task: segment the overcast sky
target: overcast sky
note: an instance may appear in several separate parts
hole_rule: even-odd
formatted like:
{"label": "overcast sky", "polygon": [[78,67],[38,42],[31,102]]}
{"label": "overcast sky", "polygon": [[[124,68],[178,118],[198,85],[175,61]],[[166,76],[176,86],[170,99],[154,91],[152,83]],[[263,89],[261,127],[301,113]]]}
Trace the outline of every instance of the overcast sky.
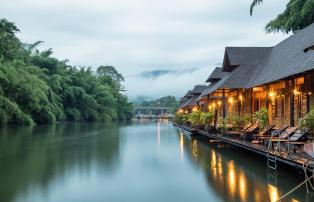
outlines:
{"label": "overcast sky", "polygon": [[71,65],[96,67],[102,65],[113,65],[125,76],[125,86],[128,94],[132,99],[139,96],[154,97],[169,95],[181,96],[190,88],[199,83],[203,83],[214,67],[221,64],[225,46],[273,46],[288,36],[280,34],[266,34],[264,30],[265,24],[284,10],[287,0],[268,0],[262,5],[256,8],[253,18],[249,14],[249,7],[252,0],[243,0],[237,1],[225,0],[75,0],[1,0],[0,7],[1,16],[16,23],[22,32],[18,35],[22,41],[31,43],[40,40],[45,42],[40,49],[53,48],[54,56],[60,59],[69,59]]}

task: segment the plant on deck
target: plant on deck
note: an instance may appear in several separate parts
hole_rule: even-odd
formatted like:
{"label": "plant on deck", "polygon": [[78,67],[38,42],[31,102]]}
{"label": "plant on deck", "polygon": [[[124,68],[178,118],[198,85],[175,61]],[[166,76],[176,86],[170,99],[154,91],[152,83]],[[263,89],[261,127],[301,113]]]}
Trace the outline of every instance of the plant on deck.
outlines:
{"label": "plant on deck", "polygon": [[191,124],[191,125],[195,127],[196,126],[200,126],[202,124],[201,120],[201,116],[202,112],[200,111],[195,111],[191,113],[188,115],[188,120]]}
{"label": "plant on deck", "polygon": [[314,129],[314,110],[312,110],[301,120],[300,124],[300,128],[307,128],[311,130],[312,132]]}
{"label": "plant on deck", "polygon": [[200,117],[200,121],[202,125],[208,125],[212,124],[214,116],[213,112],[201,112]]}
{"label": "plant on deck", "polygon": [[260,129],[261,130],[263,130],[269,123],[269,113],[267,109],[263,107],[264,108],[262,108],[255,112],[254,116],[255,116],[257,122],[258,122]]}
{"label": "plant on deck", "polygon": [[188,115],[181,112],[176,112],[175,117],[174,119],[176,123],[182,125],[182,124],[186,124],[186,123],[188,119]]}

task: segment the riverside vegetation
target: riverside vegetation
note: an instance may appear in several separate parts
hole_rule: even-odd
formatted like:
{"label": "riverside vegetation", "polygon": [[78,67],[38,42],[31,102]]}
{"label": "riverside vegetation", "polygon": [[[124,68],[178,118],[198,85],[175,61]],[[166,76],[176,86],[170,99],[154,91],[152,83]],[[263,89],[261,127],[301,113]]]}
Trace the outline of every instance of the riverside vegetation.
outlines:
{"label": "riverside vegetation", "polygon": [[51,56],[53,50],[39,51],[36,47],[42,42],[40,41],[33,44],[27,44],[23,43],[17,38],[16,33],[20,31],[14,24],[5,19],[0,19],[0,124],[40,124],[53,123],[57,121],[105,121],[126,120],[132,118],[132,105],[123,93],[123,88],[122,83],[124,80],[123,76],[112,66],[99,66],[95,72],[89,67],[77,67],[69,65],[67,60],[60,60]]}

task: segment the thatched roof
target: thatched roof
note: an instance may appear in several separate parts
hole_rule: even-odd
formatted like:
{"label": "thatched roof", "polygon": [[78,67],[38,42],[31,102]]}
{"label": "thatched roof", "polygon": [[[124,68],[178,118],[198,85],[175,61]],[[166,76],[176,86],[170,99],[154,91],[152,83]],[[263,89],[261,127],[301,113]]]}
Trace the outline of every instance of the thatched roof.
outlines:
{"label": "thatched roof", "polygon": [[273,47],[228,47],[225,49],[225,53],[223,65],[223,71],[230,72],[217,82],[209,89],[207,89],[204,93],[208,94],[220,88],[249,88],[267,83],[273,82],[282,79],[311,70],[314,70],[314,52],[311,48],[314,43],[314,23],[306,28],[300,31]]}
{"label": "thatched roof", "polygon": [[216,67],[210,75],[206,81],[207,82],[214,82],[219,80],[224,77],[227,73],[222,71],[222,68],[220,67]]}

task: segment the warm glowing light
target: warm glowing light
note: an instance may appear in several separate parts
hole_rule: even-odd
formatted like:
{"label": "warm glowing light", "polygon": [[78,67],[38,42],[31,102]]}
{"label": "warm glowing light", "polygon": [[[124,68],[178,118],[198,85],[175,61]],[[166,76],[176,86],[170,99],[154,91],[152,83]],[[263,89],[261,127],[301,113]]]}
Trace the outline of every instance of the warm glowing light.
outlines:
{"label": "warm glowing light", "polygon": [[216,106],[215,102],[214,104],[213,102],[212,107],[215,108]]}
{"label": "warm glowing light", "polygon": [[221,105],[221,101],[218,101],[218,105],[220,106]]}
{"label": "warm glowing light", "polygon": [[177,112],[182,113],[183,113],[183,110],[181,109]]}
{"label": "warm glowing light", "polygon": [[216,154],[214,150],[212,150],[211,155],[211,168],[214,179],[215,178],[217,177],[217,171],[216,164],[217,166]]}
{"label": "warm glowing light", "polygon": [[229,98],[229,103],[232,104],[233,102],[233,98]]}
{"label": "warm glowing light", "polygon": [[310,95],[312,95],[312,92],[307,93]]}
{"label": "warm glowing light", "polygon": [[293,93],[296,95],[299,94],[299,93],[296,89],[294,91],[293,89]]}
{"label": "warm glowing light", "polygon": [[241,95],[240,94],[239,98],[242,102],[243,99],[243,96]]}
{"label": "warm glowing light", "polygon": [[186,109],[185,114],[188,114],[188,111]]}
{"label": "warm glowing light", "polygon": [[181,159],[183,159],[184,149],[184,144],[183,133],[180,133],[180,153]]}
{"label": "warm glowing light", "polygon": [[273,98],[274,96],[275,98],[275,92],[271,92],[270,91],[269,96]]}
{"label": "warm glowing light", "polygon": [[246,178],[243,171],[241,171],[239,175],[239,192],[241,200],[242,201],[248,201],[246,200],[247,196],[247,191],[246,182]]}
{"label": "warm glowing light", "polygon": [[216,154],[214,150],[212,150],[211,155],[211,167],[216,167],[217,162],[216,158]]}
{"label": "warm glowing light", "polygon": [[231,160],[228,164],[228,180],[229,190],[232,197],[234,196],[236,189],[236,174],[234,164],[233,160],[232,162]]}
{"label": "warm glowing light", "polygon": [[192,111],[194,112],[198,111],[197,107],[193,107]]}
{"label": "warm glowing light", "polygon": [[279,200],[279,195],[278,188],[273,186],[270,184],[268,184],[267,188],[268,190],[269,198],[271,202],[274,202]]}
{"label": "warm glowing light", "polygon": [[212,106],[208,106],[208,109],[211,110],[212,110]]}
{"label": "warm glowing light", "polygon": [[259,190],[257,189],[255,189],[254,192],[254,196],[255,202],[261,202],[263,197]]}

